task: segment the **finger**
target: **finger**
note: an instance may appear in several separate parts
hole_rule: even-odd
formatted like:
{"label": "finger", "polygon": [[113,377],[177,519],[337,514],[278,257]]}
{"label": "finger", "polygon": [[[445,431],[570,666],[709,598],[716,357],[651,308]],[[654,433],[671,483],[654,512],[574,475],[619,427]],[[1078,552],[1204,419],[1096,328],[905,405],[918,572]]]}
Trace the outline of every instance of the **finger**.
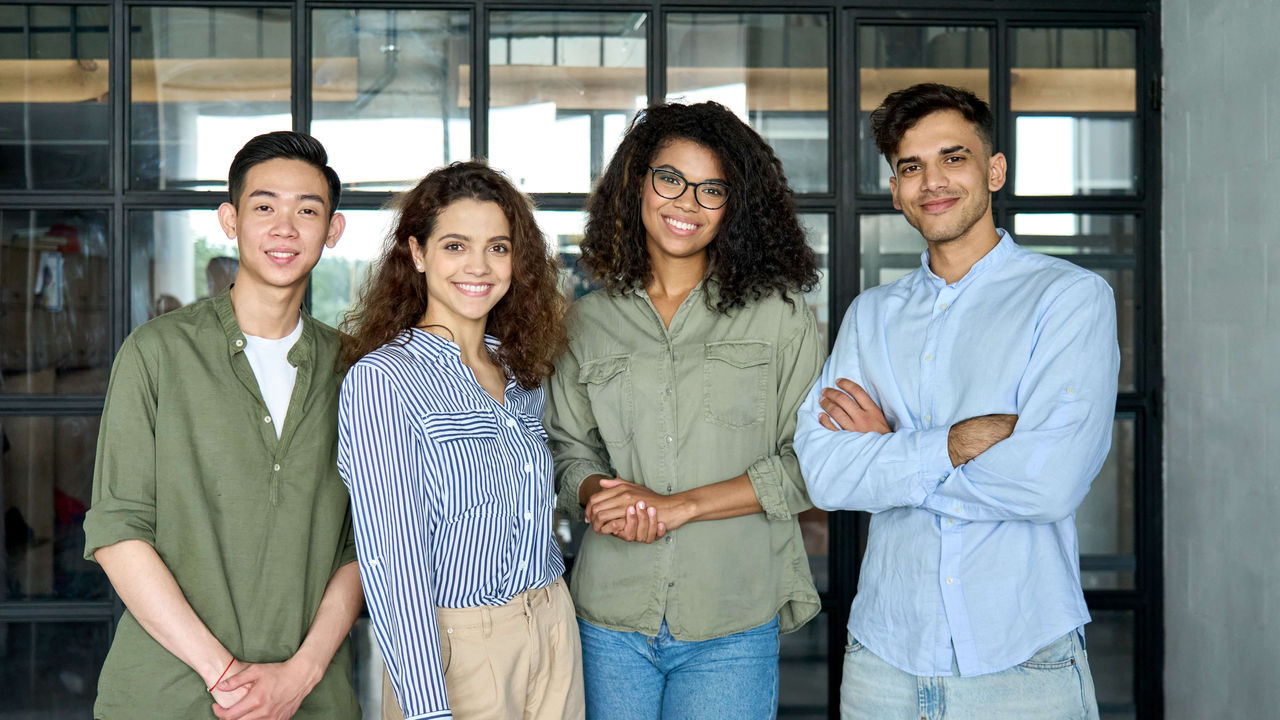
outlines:
{"label": "finger", "polygon": [[221,720],[225,720],[229,711],[225,709],[219,704],[215,702],[212,706],[214,715]]}
{"label": "finger", "polygon": [[666,527],[665,523],[661,521],[657,523],[657,530],[656,537],[659,538],[663,537],[666,533]]}
{"label": "finger", "polygon": [[216,688],[221,691],[229,692],[251,683],[258,679],[259,671],[252,665],[247,668],[222,680]]}
{"label": "finger", "polygon": [[629,542],[634,541],[636,534],[638,522],[634,508],[629,508],[622,531],[616,534],[619,538]]}
{"label": "finger", "polygon": [[620,478],[606,478],[600,480],[599,483],[602,488],[614,488],[625,485],[631,484]]}
{"label": "finger", "polygon": [[[845,406],[840,400],[834,399],[825,392],[819,402],[820,406],[839,427],[852,429],[858,425],[853,416],[853,409]],[[844,402],[852,404],[852,400],[846,395],[837,391],[832,391],[844,398]]]}
{"label": "finger", "polygon": [[838,383],[843,390],[855,400],[859,407],[865,410],[878,409],[878,406],[868,393],[858,384],[848,380],[841,380],[842,385]]}
{"label": "finger", "polygon": [[825,428],[832,431],[839,431],[840,429],[831,419],[827,413],[824,412],[819,414],[819,423]]}
{"label": "finger", "polygon": [[622,531],[625,526],[625,519],[617,519],[603,525],[600,532],[597,534],[604,535],[615,535]]}
{"label": "finger", "polygon": [[641,510],[635,510],[636,524],[635,541],[646,543],[651,542],[651,527],[650,516],[648,512]]}
{"label": "finger", "polygon": [[645,514],[648,519],[644,542],[652,544],[657,538],[657,530],[658,526],[657,517],[657,508],[650,506]]}

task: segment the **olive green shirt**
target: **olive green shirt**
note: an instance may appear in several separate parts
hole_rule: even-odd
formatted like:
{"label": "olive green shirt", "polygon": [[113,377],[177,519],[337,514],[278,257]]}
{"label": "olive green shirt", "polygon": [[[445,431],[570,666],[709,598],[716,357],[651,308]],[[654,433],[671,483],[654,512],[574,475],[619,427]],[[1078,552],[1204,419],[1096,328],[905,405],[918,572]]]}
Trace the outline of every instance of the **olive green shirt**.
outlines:
{"label": "olive green shirt", "polygon": [[[227,292],[168,313],[139,327],[125,341],[114,362],[100,429],[91,507],[85,519],[86,559],[98,549],[130,538],[150,543],[170,570],[195,613],[235,658],[250,662],[278,662],[291,658],[307,634],[328,581],[339,567],[356,559],[348,496],[336,467],[337,404],[340,378],[336,370],[337,332],[303,313],[301,337],[286,356],[298,372],[279,440],[244,350],[245,341],[234,315]],[[100,676],[94,717],[162,720],[212,718],[212,698],[200,676],[155,641],[127,610],[122,616]],[[295,718],[359,718],[349,643],[344,641],[323,678],[304,701]]]}
{"label": "olive green shirt", "polygon": [[573,567],[571,589],[580,618],[607,629],[657,635],[664,617],[673,638],[688,641],[710,639],[760,626],[778,614],[783,633],[799,628],[820,610],[796,514],[811,506],[792,446],[797,410],[822,369],[824,350],[812,313],[800,297],[791,306],[775,294],[723,316],[707,307],[704,282],[681,304],[667,329],[643,289],[614,294],[599,290],[577,301],[570,323],[570,345],[549,381],[546,425],[555,461],[559,507],[576,518],[584,514],[577,495],[584,478],[597,473],[641,484],[661,494],[672,494],[733,478],[746,472],[764,512],[735,518],[687,523],[650,546],[587,532]]}

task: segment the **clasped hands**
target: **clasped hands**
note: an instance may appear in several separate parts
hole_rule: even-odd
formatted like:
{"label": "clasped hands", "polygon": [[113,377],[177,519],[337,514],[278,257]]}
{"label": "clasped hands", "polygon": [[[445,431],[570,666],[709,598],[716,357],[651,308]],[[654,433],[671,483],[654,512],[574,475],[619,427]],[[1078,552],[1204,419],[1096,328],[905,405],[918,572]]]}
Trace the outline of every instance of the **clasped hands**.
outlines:
{"label": "clasped hands", "polygon": [[603,478],[598,481],[601,489],[590,496],[585,506],[585,517],[597,534],[612,535],[629,542],[651,543],[664,536],[668,531],[676,529],[687,521],[687,507],[679,495],[662,495],[644,486],[618,478]]}
{"label": "clasped hands", "polygon": [[278,663],[248,663],[237,660],[233,661],[225,676],[211,691],[214,701],[213,712],[221,720],[286,720],[296,713],[301,703],[323,676],[323,672],[294,659]]}

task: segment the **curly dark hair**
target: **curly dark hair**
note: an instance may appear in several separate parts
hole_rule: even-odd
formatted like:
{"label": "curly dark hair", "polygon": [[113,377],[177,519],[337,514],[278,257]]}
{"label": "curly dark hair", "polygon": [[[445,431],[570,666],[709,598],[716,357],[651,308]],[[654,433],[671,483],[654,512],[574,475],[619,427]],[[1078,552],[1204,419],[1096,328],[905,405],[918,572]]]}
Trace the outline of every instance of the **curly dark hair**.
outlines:
{"label": "curly dark hair", "polygon": [[705,147],[716,156],[730,190],[722,222],[709,247],[709,277],[716,282],[719,296],[712,308],[723,314],[777,292],[791,304],[790,292],[809,292],[819,281],[815,254],[807,244],[796,214],[793,193],[786,180],[782,165],[764,139],[725,107],[712,101],[689,105],[671,103],[652,106],[637,115],[587,202],[588,219],[579,262],[609,290],[616,293],[648,284],[652,273],[640,208],[653,159],[669,142],[684,139]]}
{"label": "curly dark hair", "polygon": [[922,83],[890,93],[870,115],[870,125],[878,149],[892,165],[892,158],[905,134],[923,118],[935,112],[946,111],[958,111],[965,120],[971,123],[989,155],[993,151],[994,117],[988,104],[969,91],[961,88],[935,83]]}
{"label": "curly dark hair", "polygon": [[396,200],[399,218],[354,307],[344,316],[341,362],[347,368],[368,353],[395,339],[403,330],[418,323],[427,309],[428,293],[422,275],[415,270],[410,247],[412,237],[424,241],[433,233],[438,215],[450,204],[463,198],[496,203],[510,224],[513,258],[511,287],[488,314],[486,332],[502,341],[496,356],[520,385],[531,389],[553,373],[553,361],[568,346],[564,322],[565,300],[558,287],[559,267],[534,219],[530,199],[516,189],[504,175],[480,161],[457,162],[428,174],[419,184]]}

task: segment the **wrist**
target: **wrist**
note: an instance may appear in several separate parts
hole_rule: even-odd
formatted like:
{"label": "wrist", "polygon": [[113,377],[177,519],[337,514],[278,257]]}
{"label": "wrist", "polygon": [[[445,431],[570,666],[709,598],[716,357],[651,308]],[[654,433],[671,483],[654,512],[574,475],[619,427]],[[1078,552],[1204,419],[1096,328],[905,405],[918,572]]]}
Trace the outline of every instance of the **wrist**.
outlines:
{"label": "wrist", "polygon": [[212,657],[199,671],[201,677],[204,682],[206,688],[214,688],[216,684],[230,674],[230,671],[235,662],[235,658],[228,653],[222,657]]}

